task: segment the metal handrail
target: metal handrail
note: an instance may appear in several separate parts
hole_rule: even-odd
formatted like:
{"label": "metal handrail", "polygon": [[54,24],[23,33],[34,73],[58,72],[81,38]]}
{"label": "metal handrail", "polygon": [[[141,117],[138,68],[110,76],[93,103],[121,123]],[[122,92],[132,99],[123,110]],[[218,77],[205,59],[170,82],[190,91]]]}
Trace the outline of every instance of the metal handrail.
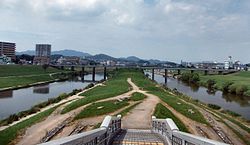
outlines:
{"label": "metal handrail", "polygon": [[181,145],[187,145],[185,144],[192,145],[229,145],[227,144],[209,139],[197,136],[187,133],[179,131],[179,129],[176,125],[173,120],[169,118],[165,119],[155,119],[157,118],[153,116],[152,119],[152,131],[160,135],[168,144]]}
{"label": "metal handrail", "polygon": [[112,142],[114,137],[121,129],[121,115],[119,115],[116,117],[106,116],[103,121],[100,127],[100,128],[85,132],[70,136],[66,137],[56,140],[40,144],[41,145],[108,145]]}

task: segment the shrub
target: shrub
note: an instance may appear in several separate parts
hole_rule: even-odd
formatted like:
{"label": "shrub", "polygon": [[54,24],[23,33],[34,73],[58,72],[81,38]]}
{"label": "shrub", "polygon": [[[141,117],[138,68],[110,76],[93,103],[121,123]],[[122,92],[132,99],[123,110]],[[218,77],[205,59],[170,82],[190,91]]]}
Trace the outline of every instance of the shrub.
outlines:
{"label": "shrub", "polygon": [[213,104],[208,104],[208,107],[213,109],[217,110],[221,109],[221,107],[217,105]]}
{"label": "shrub", "polygon": [[216,84],[215,80],[211,79],[210,79],[208,80],[207,81],[207,85],[208,89],[214,89],[214,85]]}
{"label": "shrub", "polygon": [[200,79],[199,74],[198,73],[195,73],[191,74],[190,82],[195,83],[197,83]]}
{"label": "shrub", "polygon": [[222,91],[225,92],[229,92],[229,87],[234,83],[232,82],[226,82],[222,84]]}
{"label": "shrub", "polygon": [[19,119],[19,118],[16,114],[12,114],[12,116],[11,114],[7,120],[8,125],[9,124],[15,121],[18,121]]}
{"label": "shrub", "polygon": [[245,91],[243,95],[248,96],[250,96],[250,90],[247,90],[246,93]]}
{"label": "shrub", "polygon": [[243,95],[247,90],[247,86],[243,85],[239,85],[241,86],[237,86],[236,90],[236,94],[239,95]]}
{"label": "shrub", "polygon": [[197,73],[182,73],[181,80],[185,82],[197,83],[200,79],[199,74]]}
{"label": "shrub", "polygon": [[237,86],[235,84],[231,84],[233,85],[230,85],[228,89],[230,89],[227,91],[233,94],[236,94],[236,90]]}

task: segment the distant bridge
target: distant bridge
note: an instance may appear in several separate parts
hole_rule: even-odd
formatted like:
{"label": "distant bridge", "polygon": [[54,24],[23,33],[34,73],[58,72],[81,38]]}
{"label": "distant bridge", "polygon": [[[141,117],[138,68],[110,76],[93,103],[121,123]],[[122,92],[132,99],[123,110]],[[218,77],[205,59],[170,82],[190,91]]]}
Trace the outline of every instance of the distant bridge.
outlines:
{"label": "distant bridge", "polygon": [[155,70],[165,70],[164,74],[163,75],[165,78],[165,83],[167,83],[167,75],[169,70],[173,70],[177,71],[177,75],[181,75],[181,71],[189,71],[192,73],[196,72],[194,71],[204,72],[204,75],[208,75],[210,71],[211,72],[215,72],[219,74],[220,75],[229,73],[233,73],[237,71],[238,70],[234,70],[216,69],[212,69],[194,68],[183,68],[175,67],[177,68],[172,67],[156,66],[112,66],[94,65],[51,65],[49,66],[55,67],[59,69],[65,69],[65,67],[67,67],[71,69],[73,72],[75,69],[76,68],[81,68],[81,75],[84,81],[84,76],[85,68],[93,69],[92,70],[92,81],[95,81],[96,68],[99,68],[99,70],[103,71],[104,76],[104,80],[106,80],[107,76],[107,69],[111,69],[126,68],[130,69],[134,68],[146,70],[151,70],[152,74],[152,80],[154,80]]}

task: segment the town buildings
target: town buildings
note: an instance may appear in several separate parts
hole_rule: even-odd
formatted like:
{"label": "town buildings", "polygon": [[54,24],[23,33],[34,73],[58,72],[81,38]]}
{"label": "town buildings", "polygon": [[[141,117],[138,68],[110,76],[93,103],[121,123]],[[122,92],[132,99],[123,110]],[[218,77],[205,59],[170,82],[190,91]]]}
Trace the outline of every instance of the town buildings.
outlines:
{"label": "town buildings", "polygon": [[49,44],[36,44],[36,54],[34,58],[33,63],[39,65],[48,64],[50,63],[51,49],[51,45]]}
{"label": "town buildings", "polygon": [[10,60],[14,61],[16,59],[15,54],[16,45],[15,43],[5,42],[0,42],[0,56],[4,57],[3,56],[3,54],[5,58],[6,57],[10,58]]}

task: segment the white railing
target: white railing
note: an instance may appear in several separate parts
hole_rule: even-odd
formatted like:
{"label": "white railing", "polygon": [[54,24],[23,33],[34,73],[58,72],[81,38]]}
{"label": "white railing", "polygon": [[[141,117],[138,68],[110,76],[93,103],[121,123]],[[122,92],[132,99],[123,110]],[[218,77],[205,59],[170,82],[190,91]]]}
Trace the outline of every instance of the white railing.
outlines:
{"label": "white railing", "polygon": [[121,129],[121,115],[119,115],[116,117],[106,116],[101,125],[100,128],[85,132],[70,136],[56,140],[40,144],[41,145],[110,145],[113,140],[113,139],[116,135]]}
{"label": "white railing", "polygon": [[197,136],[187,133],[179,131],[179,129],[176,125],[173,120],[169,118],[165,119],[155,119],[157,118],[153,116],[152,119],[152,131],[159,134],[164,139],[165,139],[168,144],[173,145],[227,145],[227,144],[216,141],[209,139]]}

